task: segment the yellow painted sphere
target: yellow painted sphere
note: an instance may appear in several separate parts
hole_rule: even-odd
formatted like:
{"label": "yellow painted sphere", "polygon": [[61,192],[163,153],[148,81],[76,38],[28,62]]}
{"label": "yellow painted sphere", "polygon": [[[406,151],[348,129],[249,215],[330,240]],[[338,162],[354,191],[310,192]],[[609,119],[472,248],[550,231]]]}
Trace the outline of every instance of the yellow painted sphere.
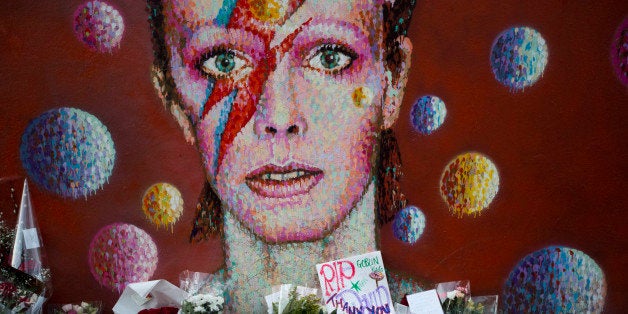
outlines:
{"label": "yellow painted sphere", "polygon": [[172,227],[178,220],[182,214],[183,210],[183,200],[180,191],[172,185],[168,183],[157,183],[148,188],[144,194],[142,202],[142,209],[147,218],[158,227],[163,226],[168,226]]}
{"label": "yellow painted sphere", "polygon": [[475,216],[488,207],[498,192],[499,184],[499,176],[497,168],[491,160],[480,153],[471,152],[462,154],[458,156],[448,164],[443,173],[440,182],[440,188],[441,194],[448,206],[450,211],[455,215],[461,217],[465,214]]}

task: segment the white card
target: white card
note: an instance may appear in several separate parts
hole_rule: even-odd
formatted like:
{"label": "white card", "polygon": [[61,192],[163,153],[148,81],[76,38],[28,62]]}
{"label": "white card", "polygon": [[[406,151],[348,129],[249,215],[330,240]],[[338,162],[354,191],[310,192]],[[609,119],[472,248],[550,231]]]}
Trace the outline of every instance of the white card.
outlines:
{"label": "white card", "polygon": [[30,249],[39,248],[40,246],[39,240],[36,228],[32,228],[28,229],[23,229],[24,241],[26,249]]}
{"label": "white card", "polygon": [[406,306],[399,303],[395,303],[394,307],[397,314],[412,314],[414,313],[410,312],[409,307]]}
{"label": "white card", "polygon": [[430,290],[409,295],[407,297],[408,302],[410,311],[414,314],[444,314],[439,298],[435,289],[432,290]]}

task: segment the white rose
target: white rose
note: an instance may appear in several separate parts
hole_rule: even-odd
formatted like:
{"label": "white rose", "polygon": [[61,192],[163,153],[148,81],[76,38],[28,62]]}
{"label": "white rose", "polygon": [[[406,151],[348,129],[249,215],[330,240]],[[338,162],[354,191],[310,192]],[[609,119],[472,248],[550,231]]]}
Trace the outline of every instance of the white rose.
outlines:
{"label": "white rose", "polygon": [[84,308],[88,307],[89,305],[89,303],[85,302],[81,302],[80,306]]}
{"label": "white rose", "polygon": [[73,306],[72,308],[72,304],[66,304],[62,306],[62,310],[65,312],[67,312],[71,310],[72,310]]}
{"label": "white rose", "polygon": [[456,291],[449,291],[451,292],[447,292],[447,298],[453,300],[456,296]]}

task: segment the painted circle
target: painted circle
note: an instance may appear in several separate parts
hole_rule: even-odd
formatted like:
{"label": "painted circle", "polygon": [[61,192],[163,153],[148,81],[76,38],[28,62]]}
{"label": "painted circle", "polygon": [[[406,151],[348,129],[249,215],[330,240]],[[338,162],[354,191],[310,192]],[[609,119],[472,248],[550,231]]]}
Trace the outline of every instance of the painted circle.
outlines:
{"label": "painted circle", "polygon": [[551,246],[529,254],[523,258],[512,270],[503,288],[501,309],[507,313],[601,313],[604,306],[607,288],[607,284],[603,272],[596,262],[583,252],[571,248],[558,246]]}
{"label": "painted circle", "polygon": [[23,134],[20,149],[20,155],[23,166],[31,179],[44,189],[62,196],[74,198],[85,197],[94,193],[104,185],[112,173],[116,154],[113,141],[106,127],[94,116],[81,110],[73,108],[61,108],[48,111],[31,121]]}
{"label": "painted circle", "polygon": [[440,187],[441,195],[447,204],[451,212],[459,217],[463,217],[463,214],[472,215],[479,214],[483,209],[487,208],[497,194],[499,187],[499,175],[496,167],[490,159],[479,153],[471,152],[459,155],[447,165],[442,175],[440,182]]}
{"label": "painted circle", "polygon": [[91,272],[98,283],[112,290],[123,291],[127,284],[149,280],[156,269],[158,260],[157,246],[147,232],[133,225],[124,223],[114,223],[99,230],[92,240],[89,248],[88,259]]}
{"label": "painted circle", "polygon": [[114,48],[119,47],[125,27],[123,19],[119,12],[110,5],[102,1],[88,1],[77,8],[74,15],[74,31],[77,38],[91,49],[100,52],[112,52]]}
{"label": "painted circle", "polygon": [[157,183],[148,188],[145,193],[142,200],[142,209],[147,218],[158,227],[163,226],[171,226],[175,224],[182,214],[184,207],[183,199],[179,190],[174,186],[168,183]]}
{"label": "painted circle", "polygon": [[611,49],[611,58],[615,72],[622,84],[628,86],[628,17],[626,17],[621,23],[617,29],[613,37],[613,41]]}
{"label": "painted circle", "polygon": [[408,206],[398,212],[393,221],[393,233],[396,238],[401,241],[410,244],[414,244],[421,236],[425,228],[426,219],[422,211],[418,208],[414,206]]}
{"label": "painted circle", "polygon": [[425,135],[429,135],[441,126],[444,122],[447,112],[445,104],[443,100],[436,96],[431,96],[423,96],[416,101],[412,107],[411,112],[411,121],[414,129],[418,132]]}
{"label": "painted circle", "polygon": [[548,48],[545,40],[540,33],[533,29],[528,27],[513,27],[502,32],[496,39],[493,44],[490,57],[490,61],[493,72],[497,81],[515,91],[521,90],[536,83],[543,73],[548,61]]}

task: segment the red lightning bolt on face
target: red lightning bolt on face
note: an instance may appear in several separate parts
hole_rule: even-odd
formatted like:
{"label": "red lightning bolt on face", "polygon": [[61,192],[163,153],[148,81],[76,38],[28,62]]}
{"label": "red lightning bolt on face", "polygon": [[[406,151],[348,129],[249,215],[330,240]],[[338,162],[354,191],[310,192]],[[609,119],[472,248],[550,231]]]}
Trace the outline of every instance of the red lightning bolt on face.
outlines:
{"label": "red lightning bolt on face", "polygon": [[[278,45],[271,48],[270,44],[275,34],[274,28],[269,28],[262,29],[253,23],[254,19],[249,7],[248,1],[238,1],[226,28],[241,28],[253,33],[260,37],[264,43],[264,48],[267,58],[263,60],[248,75],[247,79],[238,81],[227,79],[217,79],[212,92],[205,103],[201,118],[205,117],[209,110],[235,90],[237,90],[237,94],[227,120],[220,142],[216,171],[217,173],[227,151],[240,131],[251,119],[256,111],[256,106],[262,94],[264,85],[271,72],[275,70],[278,62],[277,57],[285,54],[292,46],[294,40],[298,34],[311,20],[307,21],[289,35]],[[304,0],[299,0],[289,4],[293,7],[297,7]]]}

